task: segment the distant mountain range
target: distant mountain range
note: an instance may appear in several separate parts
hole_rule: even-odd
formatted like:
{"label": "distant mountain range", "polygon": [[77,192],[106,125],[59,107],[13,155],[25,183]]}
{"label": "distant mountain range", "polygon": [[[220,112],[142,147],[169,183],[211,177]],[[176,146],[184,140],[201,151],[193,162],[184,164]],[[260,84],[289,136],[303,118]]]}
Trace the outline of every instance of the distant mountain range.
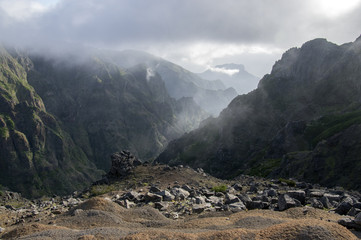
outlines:
{"label": "distant mountain range", "polygon": [[220,177],[229,178],[242,174],[259,175],[269,177],[290,177],[330,186],[339,185],[349,188],[361,189],[361,37],[354,42],[338,46],[324,39],[317,39],[307,42],[300,48],[293,48],[284,53],[281,59],[275,63],[271,73],[264,76],[255,91],[236,97],[218,118],[209,119],[199,128],[171,142],[163,153],[158,157],[157,161],[172,164],[182,164],[204,168],[207,172]]}
{"label": "distant mountain range", "polygon": [[221,65],[218,65],[209,69],[202,73],[197,74],[202,78],[209,80],[222,82],[226,87],[232,87],[236,90],[238,94],[244,94],[254,90],[257,86],[259,78],[251,74],[246,71],[244,65],[238,64],[225,64]]}

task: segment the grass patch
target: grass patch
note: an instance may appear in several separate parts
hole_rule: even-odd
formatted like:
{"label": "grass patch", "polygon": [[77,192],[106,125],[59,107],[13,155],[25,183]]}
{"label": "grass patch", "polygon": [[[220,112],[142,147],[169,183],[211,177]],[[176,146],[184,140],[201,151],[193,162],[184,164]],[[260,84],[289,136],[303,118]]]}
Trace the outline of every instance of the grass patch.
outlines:
{"label": "grass patch", "polygon": [[108,193],[115,190],[115,186],[113,185],[95,185],[90,188],[90,196],[95,196],[104,195],[102,194]]}
{"label": "grass patch", "polygon": [[281,182],[282,184],[282,182],[287,184],[288,186],[292,187],[296,186],[296,182],[292,180],[281,178],[279,178],[279,182]]}
{"label": "grass patch", "polygon": [[227,190],[227,186],[223,184],[222,185],[214,186],[212,189],[212,191],[217,192],[221,192],[225,193]]}

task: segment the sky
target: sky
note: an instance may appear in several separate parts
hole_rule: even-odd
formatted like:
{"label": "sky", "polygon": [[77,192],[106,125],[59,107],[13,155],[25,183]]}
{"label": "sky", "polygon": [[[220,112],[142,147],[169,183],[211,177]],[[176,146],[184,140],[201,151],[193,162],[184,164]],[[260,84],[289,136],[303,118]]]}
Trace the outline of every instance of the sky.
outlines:
{"label": "sky", "polygon": [[281,56],[283,52],[292,47],[300,47],[304,42],[317,38],[325,38],[334,43],[341,44],[354,41],[361,33],[361,0],[194,0],[53,0],[0,0],[0,42],[17,46],[44,49],[60,49],[60,51],[71,51],[82,46],[116,50],[131,49],[142,50],[164,58],[195,72],[201,72],[214,65],[228,63],[244,64],[248,71],[260,77],[271,71],[272,66]]}

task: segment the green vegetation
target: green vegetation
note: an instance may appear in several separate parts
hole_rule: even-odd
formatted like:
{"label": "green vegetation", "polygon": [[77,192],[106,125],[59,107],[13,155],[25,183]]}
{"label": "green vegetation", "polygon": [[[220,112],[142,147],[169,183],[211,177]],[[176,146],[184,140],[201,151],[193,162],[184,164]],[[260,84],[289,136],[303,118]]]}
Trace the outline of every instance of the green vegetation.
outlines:
{"label": "green vegetation", "polygon": [[212,191],[217,192],[221,192],[225,193],[227,190],[227,186],[223,184],[222,185],[214,186],[212,189]]}
{"label": "green vegetation", "polygon": [[271,172],[279,167],[281,163],[282,158],[277,158],[279,159],[267,159],[264,161],[251,168],[249,172],[250,175],[258,176],[263,177],[267,177]]}
{"label": "green vegetation", "polygon": [[115,186],[113,185],[93,185],[95,186],[91,186],[90,191],[90,196],[96,196],[101,195],[107,193],[108,193],[115,190]]}
{"label": "green vegetation", "polygon": [[306,139],[310,142],[313,147],[319,142],[324,139],[326,139],[331,136],[355,124],[361,124],[361,111],[356,111],[352,112],[338,115],[331,115],[325,116],[316,121],[312,122],[306,129],[305,134]]}
{"label": "green vegetation", "polygon": [[282,183],[282,182],[287,184],[287,185],[292,187],[296,186],[296,182],[292,180],[281,178],[277,179]]}

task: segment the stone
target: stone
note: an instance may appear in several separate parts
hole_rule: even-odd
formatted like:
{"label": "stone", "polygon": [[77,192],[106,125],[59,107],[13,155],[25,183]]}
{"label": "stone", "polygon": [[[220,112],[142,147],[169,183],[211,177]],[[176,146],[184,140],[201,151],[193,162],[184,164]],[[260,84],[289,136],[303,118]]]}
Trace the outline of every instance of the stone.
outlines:
{"label": "stone", "polygon": [[268,197],[273,197],[277,196],[277,191],[274,189],[272,188],[265,191],[265,193],[266,193]]}
{"label": "stone", "polygon": [[131,208],[135,207],[136,205],[134,202],[130,201],[127,199],[120,201],[118,199],[117,203],[124,207],[128,209]]}
{"label": "stone", "polygon": [[149,192],[154,193],[161,192],[161,189],[155,186],[151,186],[151,189],[150,187]]}
{"label": "stone", "polygon": [[264,205],[262,201],[258,200],[257,201],[253,201],[249,202],[245,205],[248,207],[246,208],[250,210],[257,209],[263,209],[264,207]]}
{"label": "stone", "polygon": [[337,207],[335,210],[335,212],[341,215],[346,215],[348,212],[352,207],[353,200],[349,197],[346,197],[346,198],[342,200],[342,201]]}
{"label": "stone", "polygon": [[246,210],[246,206],[241,202],[234,202],[236,203],[232,203],[228,205],[230,211],[235,212],[239,212],[245,210]]}
{"label": "stone", "polygon": [[126,193],[124,197],[125,198],[131,201],[135,201],[136,202],[141,200],[141,197],[139,193],[135,191],[131,191],[127,193]]}
{"label": "stone", "polygon": [[361,213],[358,213],[354,220],[355,223],[361,226]]}
{"label": "stone", "polygon": [[223,201],[224,199],[219,197],[213,196],[209,197],[208,199],[210,203],[216,206],[221,206],[223,205]]}
{"label": "stone", "polygon": [[290,197],[298,200],[303,204],[305,203],[305,197],[306,195],[305,191],[301,190],[291,190],[293,191],[288,191],[287,193]]}
{"label": "stone", "polygon": [[347,215],[349,216],[353,216],[354,218],[359,212],[360,214],[361,210],[357,208],[353,207],[348,211]]}
{"label": "stone", "polygon": [[236,185],[235,183],[232,187],[237,191],[242,191],[243,187],[241,184],[236,183]]}
{"label": "stone", "polygon": [[331,209],[333,206],[330,202],[328,198],[329,197],[324,196],[322,197],[321,197],[320,201],[324,207],[324,208]]}
{"label": "stone", "polygon": [[238,202],[241,202],[241,200],[236,196],[232,194],[228,194],[227,192],[226,197],[225,204],[230,204]]}
{"label": "stone", "polygon": [[316,199],[316,198],[312,198],[309,200],[312,207],[320,209],[323,209],[324,206],[323,206],[322,202]]}
{"label": "stone", "polygon": [[251,184],[250,189],[249,191],[255,193],[259,192],[258,191],[258,189],[256,185],[252,185]]}
{"label": "stone", "polygon": [[296,207],[296,203],[295,200],[288,195],[287,194],[283,194],[279,196],[278,201],[278,209],[281,211],[283,211],[289,208],[291,208]]}
{"label": "stone", "polygon": [[204,204],[195,204],[194,206],[193,204],[192,211],[194,213],[200,213],[204,211],[208,205]]}
{"label": "stone", "polygon": [[145,194],[144,197],[144,201],[147,202],[161,202],[163,198],[162,197],[161,195],[156,194],[149,192]]}
{"label": "stone", "polygon": [[[206,198],[202,196],[197,196],[199,197],[195,197],[195,203],[198,204],[205,204],[206,202]],[[213,197],[215,196],[210,196]]]}
{"label": "stone", "polygon": [[315,190],[311,191],[309,195],[311,196],[309,197],[313,197],[320,198],[324,195],[324,192],[322,191]]}
{"label": "stone", "polygon": [[5,228],[0,227],[0,233],[1,233],[5,231]]}
{"label": "stone", "polygon": [[168,209],[169,205],[169,203],[167,202],[156,202],[154,206],[155,208],[161,211],[166,211]]}
{"label": "stone", "polygon": [[129,175],[135,167],[142,164],[143,163],[132,154],[128,151],[124,151],[118,152],[111,155],[111,167],[109,172],[106,176],[109,178],[122,178]]}
{"label": "stone", "polygon": [[325,192],[324,197],[327,197],[330,201],[334,201],[339,202],[341,200],[341,196],[339,195],[326,193]]}
{"label": "stone", "polygon": [[182,189],[183,189],[189,192],[193,190],[189,185],[185,184],[183,186],[182,184]]}
{"label": "stone", "polygon": [[242,195],[237,195],[237,196],[243,203],[247,204],[247,203],[252,201],[252,199],[246,194],[240,194]]}
{"label": "stone", "polygon": [[176,200],[184,200],[190,196],[190,193],[187,191],[181,188],[173,188],[171,191],[171,192],[175,197]]}
{"label": "stone", "polygon": [[356,221],[351,219],[352,218],[343,218],[338,221],[339,224],[346,227],[347,228],[354,229],[358,231],[360,231],[361,229],[361,225],[359,225]]}
{"label": "stone", "polygon": [[162,191],[156,194],[159,194],[161,197],[162,195],[163,201],[171,201],[175,199],[174,195],[172,195],[169,191],[165,190],[163,191]]}

